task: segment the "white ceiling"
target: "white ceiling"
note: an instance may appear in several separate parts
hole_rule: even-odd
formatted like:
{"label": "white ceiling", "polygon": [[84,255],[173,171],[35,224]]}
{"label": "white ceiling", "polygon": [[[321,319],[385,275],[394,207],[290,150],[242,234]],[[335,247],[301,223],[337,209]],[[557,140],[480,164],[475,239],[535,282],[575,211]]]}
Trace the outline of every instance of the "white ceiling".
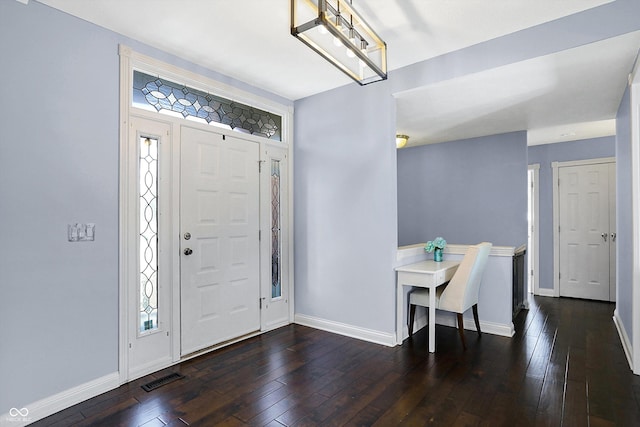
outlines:
{"label": "white ceiling", "polygon": [[529,129],[529,145],[575,140],[615,134],[615,118],[626,83],[626,77],[630,71],[640,44],[640,31],[572,49],[441,82],[396,95],[398,116],[397,127],[400,132],[411,136],[410,143],[416,145],[456,140]]}
{"label": "white ceiling", "polygon": [[[579,123],[607,120],[615,116],[625,78],[639,45],[638,33],[536,59],[398,94],[398,130],[411,136],[410,145],[520,130],[532,130],[531,135],[548,128],[559,134],[581,134]],[[290,34],[289,0],[37,0],[43,3],[190,61],[292,100],[298,99],[346,84],[356,84]],[[388,45],[388,67],[392,70],[601,5],[613,0],[401,0],[353,0],[353,4]],[[566,97],[578,95],[580,102],[568,102]],[[584,60],[606,56],[607,60]],[[570,129],[558,127],[567,124],[574,126]],[[419,103],[418,99],[431,101]]]}

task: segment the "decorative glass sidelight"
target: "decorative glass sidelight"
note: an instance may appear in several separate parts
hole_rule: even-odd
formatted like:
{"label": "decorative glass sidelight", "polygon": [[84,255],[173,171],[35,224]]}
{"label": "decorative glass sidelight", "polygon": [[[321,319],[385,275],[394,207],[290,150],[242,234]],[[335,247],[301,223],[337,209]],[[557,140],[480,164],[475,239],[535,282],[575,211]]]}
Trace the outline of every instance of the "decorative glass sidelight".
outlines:
{"label": "decorative glass sidelight", "polygon": [[274,140],[281,141],[281,134],[282,116],[259,109],[225,98],[207,93],[203,91],[138,71],[133,72],[133,91],[132,106],[158,112],[162,111],[177,113],[183,117],[203,121],[209,124],[217,124],[233,130],[267,138]]}
{"label": "decorative glass sidelight", "polygon": [[277,298],[282,296],[281,276],[281,237],[280,192],[281,188],[280,177],[280,161],[272,159],[271,162],[271,217],[272,221],[271,228],[271,236],[272,240],[271,245],[272,255],[271,253],[272,266],[272,270],[271,274],[272,278],[272,298]]}
{"label": "decorative glass sidelight", "polygon": [[141,137],[139,143],[140,150],[139,167],[139,208],[140,222],[139,226],[140,234],[139,242],[140,254],[140,283],[139,328],[140,332],[150,331],[158,328],[158,196],[158,150],[159,142],[157,138]]}

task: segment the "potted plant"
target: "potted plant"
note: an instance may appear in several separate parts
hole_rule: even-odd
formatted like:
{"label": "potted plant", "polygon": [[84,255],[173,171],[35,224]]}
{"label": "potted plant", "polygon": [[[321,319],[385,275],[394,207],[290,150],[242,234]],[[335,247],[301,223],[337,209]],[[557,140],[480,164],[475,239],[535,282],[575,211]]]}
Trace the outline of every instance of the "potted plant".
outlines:
{"label": "potted plant", "polygon": [[434,252],[434,261],[439,262],[443,261],[443,250],[446,246],[446,240],[441,237],[436,237],[433,241],[428,241],[425,247],[425,251],[429,253]]}

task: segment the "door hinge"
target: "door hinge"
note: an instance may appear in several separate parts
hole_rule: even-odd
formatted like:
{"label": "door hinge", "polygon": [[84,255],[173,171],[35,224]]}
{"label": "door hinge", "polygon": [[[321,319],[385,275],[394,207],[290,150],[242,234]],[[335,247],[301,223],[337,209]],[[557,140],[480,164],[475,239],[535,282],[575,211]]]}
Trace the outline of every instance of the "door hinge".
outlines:
{"label": "door hinge", "polygon": [[261,241],[261,230],[259,230],[259,241]]}
{"label": "door hinge", "polygon": [[266,161],[264,160],[258,160],[259,172],[260,174],[261,172],[262,168],[262,164]]}

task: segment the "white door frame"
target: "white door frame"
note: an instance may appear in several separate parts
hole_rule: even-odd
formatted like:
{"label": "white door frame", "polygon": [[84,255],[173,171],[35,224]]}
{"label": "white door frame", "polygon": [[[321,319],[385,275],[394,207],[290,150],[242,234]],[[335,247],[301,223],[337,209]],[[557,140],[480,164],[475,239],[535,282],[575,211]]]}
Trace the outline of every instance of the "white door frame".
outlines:
{"label": "white door frame", "polygon": [[[132,74],[134,69],[165,77],[208,92],[278,114],[282,117],[281,145],[288,150],[288,163],[289,181],[287,197],[288,207],[286,222],[288,229],[288,251],[289,303],[289,322],[293,322],[295,309],[294,305],[293,242],[293,167],[292,145],[293,133],[293,108],[178,67],[139,53],[124,45],[119,45],[120,63],[120,97],[119,222],[119,375],[120,383],[125,383],[133,379],[128,377],[128,320],[127,312],[130,302],[127,290],[131,285],[128,273],[139,254],[127,243],[132,229],[136,225],[127,213],[136,208],[129,203],[131,191],[137,187],[137,178],[127,173],[129,163],[138,160],[129,158],[127,147],[129,146],[129,125],[131,114],[152,120],[161,121],[171,124],[173,139],[176,143],[172,144],[172,158],[171,187],[172,195],[179,195],[180,161],[180,124],[186,123],[183,118],[132,108]],[[180,357],[180,291],[179,286],[180,276],[179,264],[180,260],[179,239],[173,239],[171,260],[172,270],[172,318],[170,332],[173,336],[171,361],[167,367],[187,359]],[[179,221],[179,203],[173,203],[171,210],[171,219],[172,235],[177,236],[180,230]],[[241,137],[259,143],[262,151],[265,144],[274,142],[267,139],[243,133]],[[216,132],[237,137],[239,133],[223,128],[215,128]]]}
{"label": "white door frame", "polygon": [[633,71],[629,77],[631,101],[631,147],[632,169],[632,250],[633,254],[632,287],[632,317],[633,327],[631,344],[633,351],[631,367],[635,375],[640,375],[640,69],[640,58],[636,58],[636,62]]}
{"label": "white door frame", "polygon": [[527,248],[530,254],[531,264],[533,264],[528,266],[529,272],[527,272],[528,277],[533,276],[533,284],[532,291],[534,295],[540,295],[539,278],[539,175],[540,163],[528,165],[528,170],[532,172],[532,177],[531,188],[527,190],[531,192],[531,200],[532,204],[531,209],[531,213],[533,220],[533,224],[528,224],[529,227],[532,227],[531,232],[531,244],[529,248]]}
{"label": "white door frame", "polygon": [[560,267],[560,244],[559,227],[560,221],[559,198],[559,168],[564,167],[589,165],[607,163],[615,163],[615,157],[608,157],[602,158],[560,162],[552,162],[553,178],[552,182],[553,192],[553,235],[554,255],[553,272],[554,280],[553,297],[560,297],[560,281],[559,277]]}

